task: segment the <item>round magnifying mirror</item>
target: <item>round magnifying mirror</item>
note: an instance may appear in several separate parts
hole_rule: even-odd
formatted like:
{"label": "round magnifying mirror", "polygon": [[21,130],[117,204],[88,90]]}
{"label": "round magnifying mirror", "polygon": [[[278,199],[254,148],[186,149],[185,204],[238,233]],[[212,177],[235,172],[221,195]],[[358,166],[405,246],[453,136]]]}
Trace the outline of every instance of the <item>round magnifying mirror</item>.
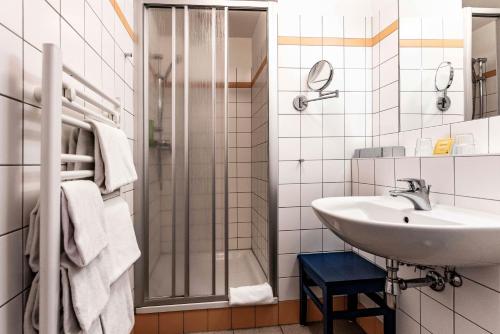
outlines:
{"label": "round magnifying mirror", "polygon": [[331,82],[333,78],[334,72],[332,65],[328,61],[324,60],[321,60],[314,64],[314,65],[311,69],[308,76],[307,83],[308,87],[313,91],[321,91],[325,89]]}
{"label": "round magnifying mirror", "polygon": [[451,85],[453,81],[454,74],[454,70],[452,65],[451,62],[445,61],[440,64],[436,71],[435,78],[435,86],[437,91],[446,91]]}

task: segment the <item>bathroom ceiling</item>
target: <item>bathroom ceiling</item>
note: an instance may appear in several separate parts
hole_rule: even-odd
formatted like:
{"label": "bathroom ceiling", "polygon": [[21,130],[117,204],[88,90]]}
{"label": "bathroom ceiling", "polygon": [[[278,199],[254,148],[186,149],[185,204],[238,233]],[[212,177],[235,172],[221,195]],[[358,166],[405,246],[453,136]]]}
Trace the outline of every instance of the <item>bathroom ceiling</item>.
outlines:
{"label": "bathroom ceiling", "polygon": [[233,10],[229,10],[229,37],[233,37],[248,38],[252,37],[254,31],[258,20],[259,16],[262,12],[255,11]]}

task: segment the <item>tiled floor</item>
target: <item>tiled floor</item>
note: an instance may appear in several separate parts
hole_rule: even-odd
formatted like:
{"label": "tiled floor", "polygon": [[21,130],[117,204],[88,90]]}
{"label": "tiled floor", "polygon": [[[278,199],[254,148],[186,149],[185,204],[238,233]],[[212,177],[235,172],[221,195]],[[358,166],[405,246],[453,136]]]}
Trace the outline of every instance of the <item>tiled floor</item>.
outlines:
{"label": "tiled floor", "polygon": [[[286,325],[270,327],[257,328],[237,330],[231,330],[215,332],[210,332],[198,333],[201,334],[323,334],[323,328],[322,323],[315,323],[308,326],[302,326],[297,324],[291,325]],[[365,333],[355,322],[339,320],[334,322],[334,334],[363,334]]]}

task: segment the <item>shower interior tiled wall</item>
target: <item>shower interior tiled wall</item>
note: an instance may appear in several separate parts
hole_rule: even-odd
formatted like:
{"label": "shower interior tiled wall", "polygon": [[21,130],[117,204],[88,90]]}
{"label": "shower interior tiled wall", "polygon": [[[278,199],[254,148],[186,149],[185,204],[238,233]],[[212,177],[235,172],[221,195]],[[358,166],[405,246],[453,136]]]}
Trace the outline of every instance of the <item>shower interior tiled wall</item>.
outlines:
{"label": "shower interior tiled wall", "polygon": [[[29,214],[39,197],[40,163],[40,104],[33,99],[33,89],[41,84],[42,56],[42,43],[51,42],[61,47],[64,62],[80,73],[111,96],[119,97],[124,107],[122,125],[133,148],[135,143],[134,128],[134,91],[133,78],[134,58],[124,58],[124,53],[133,52],[133,41],[116,12],[118,7],[124,15],[124,20],[133,27],[133,0],[110,1],[106,0],[16,0],[12,1],[2,1],[0,13],[0,117],[0,187],[2,191],[0,198],[0,271],[2,275],[0,282],[0,333],[22,334],[23,300],[31,284],[32,276],[23,255],[23,241],[27,235]],[[122,189],[122,196],[126,199],[133,215],[133,187],[129,186]]]}
{"label": "shower interior tiled wall", "polygon": [[256,19],[256,25],[251,37],[241,38],[230,38],[229,43],[230,56],[229,65],[229,109],[228,118],[229,142],[229,250],[251,249],[266,275],[269,264],[268,253],[268,170],[269,163],[268,142],[268,79],[267,56],[267,18],[266,13],[251,13]]}
{"label": "shower interior tiled wall", "polygon": [[252,62],[251,58],[252,38],[229,38],[229,61],[228,78],[229,82],[228,101],[228,170],[229,202],[229,250],[242,249],[251,249],[251,104],[252,100],[251,91],[251,72]]}

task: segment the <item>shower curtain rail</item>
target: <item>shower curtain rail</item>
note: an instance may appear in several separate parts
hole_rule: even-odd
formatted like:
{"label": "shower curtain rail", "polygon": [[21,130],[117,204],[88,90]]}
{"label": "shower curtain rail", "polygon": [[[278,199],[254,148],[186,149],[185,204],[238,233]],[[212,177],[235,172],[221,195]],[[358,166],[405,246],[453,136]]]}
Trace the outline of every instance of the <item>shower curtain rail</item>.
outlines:
{"label": "shower curtain rail", "polygon": [[[60,184],[64,180],[89,178],[94,175],[94,170],[61,171],[61,164],[65,162],[93,162],[94,158],[90,156],[71,154],[61,154],[62,123],[91,131],[90,125],[82,120],[63,114],[63,106],[79,113],[83,116],[114,126],[120,127],[119,121],[121,112],[121,105],[119,101],[110,97],[75,71],[62,64],[61,50],[54,44],[43,44],[42,87],[35,92],[35,97],[42,101],[41,135],[40,198],[40,298],[39,333],[44,334],[58,333],[60,326],[60,244],[61,240],[60,211]],[[63,84],[62,73],[66,73],[113,105],[114,110],[105,107],[99,102],[78,89],[74,90],[67,85]],[[95,111],[90,110],[70,100],[75,94],[75,90],[77,96],[98,108],[113,119],[108,118]]]}

